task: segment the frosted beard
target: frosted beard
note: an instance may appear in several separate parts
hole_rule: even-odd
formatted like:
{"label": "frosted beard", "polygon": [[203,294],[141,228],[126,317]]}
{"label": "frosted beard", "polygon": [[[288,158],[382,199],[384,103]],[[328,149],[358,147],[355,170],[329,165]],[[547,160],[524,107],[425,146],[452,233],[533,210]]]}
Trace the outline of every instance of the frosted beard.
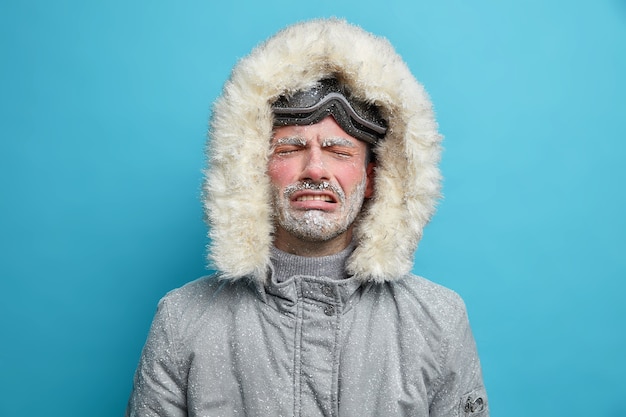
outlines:
{"label": "frosted beard", "polygon": [[[272,201],[275,212],[274,216],[277,224],[290,234],[302,240],[320,242],[328,241],[346,232],[356,219],[363,204],[366,185],[366,176],[347,196],[340,187],[325,181],[320,183],[305,181],[285,187],[283,191],[272,186]],[[332,212],[327,212],[320,210],[296,210],[290,206],[291,196],[296,192],[302,190],[322,190],[332,192],[336,198],[338,207]]]}

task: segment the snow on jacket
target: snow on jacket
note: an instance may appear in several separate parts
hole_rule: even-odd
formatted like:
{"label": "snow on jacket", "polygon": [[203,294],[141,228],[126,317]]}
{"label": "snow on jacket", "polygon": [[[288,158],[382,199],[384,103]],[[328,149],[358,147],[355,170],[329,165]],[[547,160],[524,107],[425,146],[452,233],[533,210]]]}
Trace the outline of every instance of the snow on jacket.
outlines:
{"label": "snow on jacket", "polygon": [[[209,163],[204,190],[205,207],[210,228],[210,259],[218,272],[173,291],[161,300],[135,376],[135,383],[127,411],[127,416],[412,416],[423,417],[488,416],[488,406],[479,363],[464,304],[456,293],[409,273],[423,228],[433,213],[439,193],[439,136],[428,96],[387,41],[338,19],[309,21],[289,27],[262,44],[236,65],[213,109],[208,150]],[[344,259],[347,279],[338,280],[316,275],[296,275],[281,283],[275,280],[270,252],[273,229],[269,179],[266,174],[272,128],[271,103],[281,95],[307,88],[332,75],[346,84],[354,96],[378,105],[389,126],[386,137],[374,150],[377,162],[374,197],[367,202],[353,236],[354,249]]]}
{"label": "snow on jacket", "polygon": [[364,284],[357,279],[331,280],[324,277],[298,276],[281,283],[271,281],[263,287],[248,280],[229,281],[206,277],[176,290],[162,300],[141,359],[127,416],[197,417],[201,416],[298,417],[336,416],[373,417],[437,417],[488,416],[487,400],[475,347],[463,303],[455,293],[421,278],[410,276],[389,282]]}

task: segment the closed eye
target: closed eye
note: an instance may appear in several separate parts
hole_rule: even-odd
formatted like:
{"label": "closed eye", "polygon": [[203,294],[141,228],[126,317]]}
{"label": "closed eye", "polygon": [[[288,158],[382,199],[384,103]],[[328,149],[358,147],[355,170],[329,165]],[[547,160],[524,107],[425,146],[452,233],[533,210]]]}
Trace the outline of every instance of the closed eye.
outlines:
{"label": "closed eye", "polygon": [[344,158],[349,158],[355,155],[355,150],[350,148],[347,149],[342,147],[328,147],[327,150],[331,152],[335,155]]}
{"label": "closed eye", "polygon": [[302,147],[293,145],[280,145],[275,147],[273,153],[277,155],[286,155],[297,152],[298,151],[302,149]]}
{"label": "closed eye", "polygon": [[286,137],[280,138],[274,143],[272,152],[276,155],[287,155],[299,151],[307,146],[307,142],[304,138],[295,136],[297,137]]}

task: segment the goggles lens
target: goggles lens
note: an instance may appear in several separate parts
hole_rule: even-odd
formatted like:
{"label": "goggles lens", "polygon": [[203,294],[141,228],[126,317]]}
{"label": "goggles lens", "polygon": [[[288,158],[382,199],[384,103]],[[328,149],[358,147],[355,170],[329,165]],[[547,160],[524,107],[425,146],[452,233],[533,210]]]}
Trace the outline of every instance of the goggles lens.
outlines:
{"label": "goggles lens", "polygon": [[324,79],[316,86],[309,90],[297,92],[290,96],[282,96],[272,105],[275,126],[298,125],[308,125],[315,124],[331,114],[347,134],[371,144],[375,144],[384,137],[387,131],[387,122],[381,117],[378,107],[353,99],[342,91],[336,79]]}

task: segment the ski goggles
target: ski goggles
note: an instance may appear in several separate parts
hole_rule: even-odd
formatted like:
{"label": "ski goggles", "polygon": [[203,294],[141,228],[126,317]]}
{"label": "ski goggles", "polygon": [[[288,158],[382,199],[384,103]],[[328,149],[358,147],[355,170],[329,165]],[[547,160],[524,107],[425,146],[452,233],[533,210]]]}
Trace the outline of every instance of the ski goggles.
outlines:
{"label": "ski goggles", "polygon": [[343,90],[336,79],[324,79],[311,89],[304,91],[300,91],[288,96],[281,96],[272,105],[274,116],[274,126],[303,125],[312,125],[331,115],[347,134],[373,145],[385,137],[387,130],[387,124],[380,114],[379,108],[375,106],[353,98]]}

